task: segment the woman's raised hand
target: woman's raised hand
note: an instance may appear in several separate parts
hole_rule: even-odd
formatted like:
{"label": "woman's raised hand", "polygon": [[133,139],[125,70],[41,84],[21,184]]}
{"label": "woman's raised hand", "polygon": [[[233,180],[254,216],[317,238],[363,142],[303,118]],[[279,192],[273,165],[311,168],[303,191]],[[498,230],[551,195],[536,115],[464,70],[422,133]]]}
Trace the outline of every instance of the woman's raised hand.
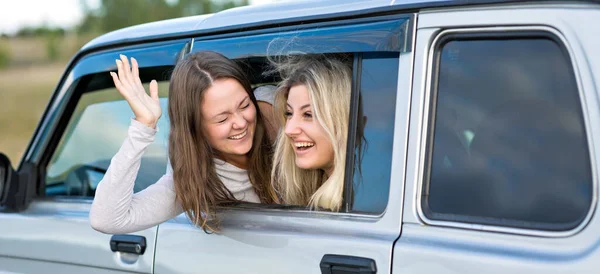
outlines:
{"label": "woman's raised hand", "polygon": [[133,58],[131,58],[131,67],[126,56],[120,54],[120,61],[118,58],[116,61],[118,73],[110,72],[114,82],[115,86],[128,103],[133,111],[136,120],[154,129],[162,113],[159,101],[158,92],[158,83],[154,80],[151,81],[149,87],[150,95],[148,95],[143,86],[139,77],[139,70],[137,61]]}

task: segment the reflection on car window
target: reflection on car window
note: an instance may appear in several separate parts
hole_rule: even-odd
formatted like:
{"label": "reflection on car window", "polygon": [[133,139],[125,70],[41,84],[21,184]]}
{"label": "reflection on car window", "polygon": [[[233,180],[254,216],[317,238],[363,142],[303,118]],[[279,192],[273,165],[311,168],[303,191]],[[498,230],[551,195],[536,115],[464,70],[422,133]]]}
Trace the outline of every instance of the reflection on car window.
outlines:
{"label": "reflection on car window", "polygon": [[429,182],[423,191],[422,206],[428,217],[435,219],[548,230],[567,230],[579,225],[588,213],[592,198],[592,182],[588,150],[577,86],[569,58],[558,43],[548,38],[522,38],[518,39],[470,40],[452,39],[444,43],[439,54],[437,97],[435,104],[435,119],[432,123],[433,142],[428,146],[431,150]]}
{"label": "reflection on car window", "polygon": [[366,121],[364,132],[364,137],[362,161],[358,163],[362,172],[355,171],[353,191],[354,195],[352,210],[360,212],[379,213],[383,212],[387,204],[389,192],[394,127],[399,53],[363,53],[360,91],[363,114]]}
{"label": "reflection on car window", "polygon": [[[116,153],[127,136],[129,124],[134,115],[126,101],[120,95],[117,90],[113,88],[83,94],[78,104],[48,167],[46,176],[46,195],[92,196],[95,189],[109,165],[111,159]],[[158,180],[165,172],[167,157],[166,152],[169,126],[166,115],[163,115],[157,124],[159,129],[154,143],[148,147],[144,155],[138,176],[135,184],[134,191],[139,191]],[[167,110],[167,102],[166,93],[167,83],[158,83],[161,87],[160,100],[162,109]],[[85,186],[83,181],[88,181]]]}

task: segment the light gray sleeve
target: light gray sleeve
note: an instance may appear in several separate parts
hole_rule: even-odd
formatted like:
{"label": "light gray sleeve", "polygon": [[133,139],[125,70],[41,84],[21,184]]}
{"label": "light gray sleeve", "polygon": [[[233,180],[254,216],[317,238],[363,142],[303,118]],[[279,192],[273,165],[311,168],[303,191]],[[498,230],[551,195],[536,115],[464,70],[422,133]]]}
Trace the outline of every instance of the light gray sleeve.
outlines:
{"label": "light gray sleeve", "polygon": [[275,94],[277,87],[273,85],[262,85],[264,86],[260,86],[255,89],[254,90],[254,94],[258,102],[259,101],[263,101],[273,105],[274,103]]}
{"label": "light gray sleeve", "polygon": [[[166,170],[165,174],[168,175],[172,176],[173,174],[173,170],[172,166],[170,162],[170,158],[168,157],[167,158],[167,163]],[[168,151],[167,150],[167,154],[168,156]]]}
{"label": "light gray sleeve", "polygon": [[128,132],[128,136],[117,153],[112,159],[109,167],[104,177],[97,188],[90,212],[90,218],[91,226],[96,230],[104,233],[113,234],[131,233],[149,228],[175,217],[183,211],[176,201],[172,174],[164,174],[156,183],[137,193],[133,193],[134,185],[144,151],[154,140],[157,131],[142,124],[132,118]]}

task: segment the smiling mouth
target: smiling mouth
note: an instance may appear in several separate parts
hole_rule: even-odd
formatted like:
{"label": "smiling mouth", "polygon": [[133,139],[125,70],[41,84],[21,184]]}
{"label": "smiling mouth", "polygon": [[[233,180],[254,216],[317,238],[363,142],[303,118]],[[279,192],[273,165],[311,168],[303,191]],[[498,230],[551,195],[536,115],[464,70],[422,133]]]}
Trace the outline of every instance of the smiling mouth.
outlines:
{"label": "smiling mouth", "polygon": [[228,139],[237,140],[238,140],[246,136],[248,132],[246,129],[245,131],[240,134],[228,137]]}
{"label": "smiling mouth", "polygon": [[296,142],[295,141],[294,146],[297,151],[304,151],[309,149],[313,147],[315,144],[311,142]]}

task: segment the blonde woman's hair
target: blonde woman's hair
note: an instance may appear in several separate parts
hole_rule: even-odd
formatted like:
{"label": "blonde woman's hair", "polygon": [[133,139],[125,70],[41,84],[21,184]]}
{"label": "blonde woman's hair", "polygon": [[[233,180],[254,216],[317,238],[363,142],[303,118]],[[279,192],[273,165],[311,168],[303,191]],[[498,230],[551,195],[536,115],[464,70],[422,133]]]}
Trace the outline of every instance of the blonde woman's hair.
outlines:
{"label": "blonde woman's hair", "polygon": [[349,118],[351,87],[351,67],[339,60],[320,56],[312,56],[305,55],[291,57],[284,63],[278,64],[283,80],[280,84],[275,97],[275,112],[282,130],[285,126],[286,120],[285,114],[287,100],[291,86],[305,85],[310,95],[314,119],[323,127],[334,150],[333,169],[329,177],[322,169],[300,169],[295,162],[295,153],[290,139],[280,130],[276,141],[271,178],[284,204],[297,205],[309,205],[312,209],[321,208],[337,211],[341,208],[343,195],[347,137]]}

